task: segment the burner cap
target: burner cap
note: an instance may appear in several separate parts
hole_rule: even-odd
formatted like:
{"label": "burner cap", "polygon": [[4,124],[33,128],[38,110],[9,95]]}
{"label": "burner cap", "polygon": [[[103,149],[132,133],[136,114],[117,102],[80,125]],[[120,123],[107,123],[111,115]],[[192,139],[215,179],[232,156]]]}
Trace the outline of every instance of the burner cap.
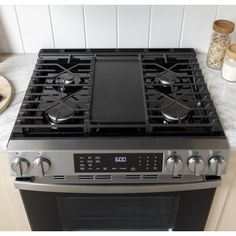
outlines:
{"label": "burner cap", "polygon": [[74,113],[72,109],[70,109],[62,103],[63,104],[59,104],[49,110],[48,110],[47,114],[49,118],[52,123],[63,123],[65,122],[72,117]]}
{"label": "burner cap", "polygon": [[179,78],[177,74],[174,72],[170,70],[165,70],[161,75],[156,77],[155,80],[154,85],[155,89],[163,93],[167,94],[172,93],[178,91],[181,87],[182,86],[176,85],[175,84],[175,83],[178,79]]}
{"label": "burner cap", "polygon": [[64,73],[62,74],[57,78],[60,79],[61,83],[66,84],[70,84],[74,82],[74,76],[72,74],[68,73]]}
{"label": "burner cap", "polygon": [[180,120],[182,120],[186,119],[189,114],[191,110],[188,106],[177,101],[168,99],[162,105],[161,112],[163,116],[164,116],[167,121],[172,122]]}
{"label": "burner cap", "polygon": [[166,71],[159,76],[158,79],[164,87],[165,86],[171,86],[173,83],[178,77],[178,75],[174,72],[170,70],[168,70]]}
{"label": "burner cap", "polygon": [[76,108],[76,106],[73,102],[71,98],[67,100],[59,103],[51,108],[48,109],[46,113],[51,123],[56,124],[60,123],[64,123],[70,119],[74,114],[75,113],[74,108]]}
{"label": "burner cap", "polygon": [[66,92],[66,93],[70,92],[74,92],[79,89],[79,86],[66,86],[69,85],[74,84],[78,84],[82,83],[81,78],[77,77],[76,78],[73,74],[67,72],[60,74],[54,81],[55,85],[56,84],[61,86],[56,86],[54,87],[57,91],[62,92]]}

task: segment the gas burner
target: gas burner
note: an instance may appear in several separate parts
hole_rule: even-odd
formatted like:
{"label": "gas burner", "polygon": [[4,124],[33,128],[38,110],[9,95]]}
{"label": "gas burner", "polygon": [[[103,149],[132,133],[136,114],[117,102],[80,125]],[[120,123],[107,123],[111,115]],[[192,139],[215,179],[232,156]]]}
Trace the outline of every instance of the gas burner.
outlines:
{"label": "gas burner", "polygon": [[159,76],[155,78],[155,82],[153,83],[157,86],[154,87],[161,92],[167,94],[175,92],[180,89],[180,86],[174,84],[179,80],[179,79],[178,75],[174,72],[170,70],[167,70]]}
{"label": "gas burner", "polygon": [[70,119],[74,114],[73,110],[69,109],[63,104],[59,104],[54,107],[55,108],[50,109],[47,113],[49,120],[53,123],[63,123]]}
{"label": "gas burner", "polygon": [[189,115],[191,111],[191,109],[186,105],[170,98],[166,98],[161,107],[161,113],[164,117],[166,121],[171,122],[175,122],[180,120],[182,121],[186,119]]}
{"label": "gas burner", "polygon": [[72,93],[76,91],[81,87],[79,86],[67,86],[70,85],[78,85],[82,83],[82,79],[79,77],[73,75],[73,74],[66,72],[64,73],[59,75],[54,81],[55,85],[56,84],[58,85],[53,87],[59,92]]}
{"label": "gas burner", "polygon": [[165,86],[171,86],[178,77],[178,75],[172,71],[170,70],[168,70],[166,71],[160,75],[160,77],[158,78],[162,85]]}
{"label": "gas burner", "polygon": [[70,98],[66,100],[58,103],[47,110],[45,114],[46,116],[45,118],[53,125],[62,123],[66,123],[73,117],[75,113],[75,109],[79,107],[74,103],[74,99],[72,98]]}

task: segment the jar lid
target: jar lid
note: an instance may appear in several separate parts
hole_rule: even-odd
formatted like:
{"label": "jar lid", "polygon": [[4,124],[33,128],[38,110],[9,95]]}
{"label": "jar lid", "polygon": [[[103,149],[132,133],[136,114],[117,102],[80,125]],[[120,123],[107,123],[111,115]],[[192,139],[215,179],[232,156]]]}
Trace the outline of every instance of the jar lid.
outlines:
{"label": "jar lid", "polygon": [[227,56],[231,58],[236,60],[236,44],[231,44],[227,47],[226,54]]}
{"label": "jar lid", "polygon": [[215,22],[214,20],[213,26],[213,30],[219,33],[232,33],[234,29],[235,24],[233,22],[226,20],[216,20]]}

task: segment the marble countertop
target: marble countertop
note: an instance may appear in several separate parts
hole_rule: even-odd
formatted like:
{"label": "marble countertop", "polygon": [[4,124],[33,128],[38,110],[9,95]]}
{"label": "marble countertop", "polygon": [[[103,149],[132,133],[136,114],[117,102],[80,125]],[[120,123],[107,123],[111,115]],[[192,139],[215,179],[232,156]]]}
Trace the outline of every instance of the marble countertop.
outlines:
{"label": "marble countertop", "polygon": [[[2,61],[0,64],[0,74],[6,77],[10,81],[14,88],[14,96],[12,101],[10,105],[0,116],[0,151],[5,151],[7,143],[9,137],[17,115],[26,90],[35,65],[37,58],[37,54],[12,54],[8,55],[2,55]],[[221,79],[221,75],[220,71],[216,71],[209,69],[206,65],[206,54],[198,54],[198,59],[206,82],[215,106],[218,114],[222,123],[225,133],[229,141],[231,149],[236,150],[236,83],[231,83]]]}
{"label": "marble countertop", "polygon": [[6,146],[17,115],[21,105],[22,101],[33,71],[37,58],[37,54],[8,54],[10,55],[3,54],[2,59],[0,63],[0,74],[9,80],[13,87],[14,92],[14,96],[8,108],[4,112],[0,114],[0,152],[6,150]]}

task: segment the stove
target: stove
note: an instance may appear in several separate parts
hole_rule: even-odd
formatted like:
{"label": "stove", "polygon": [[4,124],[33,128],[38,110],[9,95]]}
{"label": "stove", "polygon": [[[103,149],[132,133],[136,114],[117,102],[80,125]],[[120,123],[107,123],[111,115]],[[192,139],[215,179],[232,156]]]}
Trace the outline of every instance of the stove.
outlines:
{"label": "stove", "polygon": [[[194,49],[42,49],[39,53],[37,62],[8,143],[9,163],[11,175],[15,176],[15,187],[19,189],[31,226],[32,230],[114,230],[118,229],[153,230],[203,230],[206,222],[215,191],[221,182],[221,175],[226,173],[228,160],[229,146],[200,69]],[[42,201],[43,205],[37,203]]]}
{"label": "stove", "polygon": [[[42,49],[39,53],[39,57],[9,141],[8,148],[12,173],[18,176],[44,176],[46,181],[74,181],[91,183],[98,182],[161,182],[172,176],[181,176],[180,181],[190,177],[199,180],[199,176],[214,175],[221,176],[226,170],[229,147],[220,122],[201,72],[193,49],[153,49],[133,50],[127,49],[113,50],[109,49],[93,50],[70,50]],[[127,177],[127,173],[134,175],[134,179]],[[150,178],[142,178],[150,173]],[[54,176],[64,176],[59,180]],[[100,176],[104,176],[104,181]]]}

